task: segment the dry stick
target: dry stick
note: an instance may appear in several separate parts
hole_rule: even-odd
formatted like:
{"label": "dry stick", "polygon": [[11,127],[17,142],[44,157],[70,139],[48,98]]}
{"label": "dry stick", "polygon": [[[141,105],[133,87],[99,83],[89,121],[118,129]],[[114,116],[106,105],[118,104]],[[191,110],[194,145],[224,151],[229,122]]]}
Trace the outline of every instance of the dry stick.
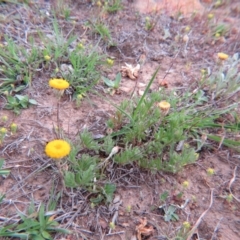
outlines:
{"label": "dry stick", "polygon": [[220,224],[223,218],[223,216],[218,222],[214,230],[213,234],[211,238],[211,240],[214,240],[214,237],[216,233],[218,230]]}
{"label": "dry stick", "polygon": [[200,224],[202,220],[207,213],[211,207],[213,203],[213,189],[211,189],[211,197],[210,204],[207,210],[204,211],[201,215],[197,221],[194,225],[190,232],[189,231],[187,240],[191,240],[192,236],[196,231],[196,230]]}
{"label": "dry stick", "polygon": [[236,178],[237,165],[234,169],[233,176],[229,183],[229,191],[230,193],[236,201],[240,202],[240,200],[236,197],[234,196],[231,190],[231,187],[234,182]]}

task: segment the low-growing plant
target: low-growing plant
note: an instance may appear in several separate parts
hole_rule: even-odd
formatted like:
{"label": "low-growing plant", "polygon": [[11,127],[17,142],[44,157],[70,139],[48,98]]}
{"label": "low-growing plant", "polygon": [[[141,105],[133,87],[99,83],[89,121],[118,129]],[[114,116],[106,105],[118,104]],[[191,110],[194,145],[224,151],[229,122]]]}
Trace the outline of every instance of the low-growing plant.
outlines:
{"label": "low-growing plant", "polygon": [[7,96],[7,102],[5,106],[5,109],[13,110],[14,113],[19,114],[21,109],[25,109],[29,107],[29,105],[35,105],[38,103],[33,99],[29,99],[29,97],[28,96],[20,95],[16,94],[15,96]]}
{"label": "low-growing plant", "polygon": [[24,214],[20,212],[18,214],[21,219],[17,223],[9,224],[4,225],[0,230],[0,237],[9,237],[23,239],[50,240],[54,238],[50,235],[53,233],[60,232],[65,234],[69,234],[71,232],[62,228],[58,228],[59,223],[54,220],[54,212],[47,212],[42,203],[39,207],[37,211],[35,208],[33,202],[32,202],[28,209],[27,214]]}
{"label": "low-growing plant", "polygon": [[96,22],[89,21],[87,24],[92,30],[95,33],[99,35],[100,35],[101,39],[107,43],[110,44],[112,44],[112,39],[110,30],[108,26],[104,23],[100,21],[96,21]]}
{"label": "low-growing plant", "polygon": [[121,79],[121,75],[122,74],[118,73],[115,78],[115,80],[111,80],[107,78],[103,77],[102,78],[105,84],[109,87],[110,93],[112,96],[115,93],[120,86]]}
{"label": "low-growing plant", "polygon": [[104,10],[108,12],[109,13],[115,13],[122,9],[122,7],[121,0],[105,0],[104,3]]}
{"label": "low-growing plant", "polygon": [[1,47],[0,56],[0,63],[1,61],[0,72],[1,76],[0,79],[1,83],[0,84],[0,94],[5,94],[5,95],[18,93],[29,86],[31,83],[32,76],[38,67],[41,61],[41,55],[40,51],[37,47],[32,38],[30,39],[31,51],[27,51],[24,45],[17,43],[11,38],[5,35],[4,37],[6,42],[5,46]]}

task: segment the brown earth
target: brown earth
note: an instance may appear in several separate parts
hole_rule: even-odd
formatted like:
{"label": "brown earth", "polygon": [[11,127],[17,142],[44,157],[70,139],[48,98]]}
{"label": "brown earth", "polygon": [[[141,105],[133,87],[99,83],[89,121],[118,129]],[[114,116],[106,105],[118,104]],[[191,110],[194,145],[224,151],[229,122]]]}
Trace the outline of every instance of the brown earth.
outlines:
{"label": "brown earth", "polygon": [[[137,239],[136,228],[145,216],[149,227],[153,227],[152,234],[142,239],[176,239],[176,233],[185,221],[190,222],[192,228],[200,217],[200,221],[192,239],[233,240],[240,239],[239,202],[240,195],[239,164],[239,155],[223,147],[204,150],[196,163],[185,167],[182,171],[175,175],[160,172],[154,173],[134,167],[130,170],[123,167],[117,167],[110,175],[117,188],[115,196],[121,200],[115,229],[111,230],[109,226],[115,211],[106,205],[90,208],[88,194],[80,189],[70,198],[64,196],[58,206],[58,213],[55,218],[62,226],[70,229],[74,232],[68,236],[56,234],[53,239]],[[125,62],[135,65],[139,58],[145,58],[145,63],[141,69],[137,82],[124,77],[121,83],[120,93],[112,96],[106,94],[106,88],[102,82],[95,88],[102,94],[116,104],[120,103],[123,99],[130,98],[132,93],[141,94],[155,70],[160,64],[160,70],[152,87],[152,91],[158,90],[163,82],[171,89],[194,89],[202,68],[215,67],[216,52],[225,52],[231,55],[240,51],[240,37],[239,33],[240,11],[238,1],[225,1],[220,8],[213,8],[213,2],[185,1],[123,1],[124,10],[101,17],[108,23],[117,46],[107,49],[104,43],[100,44],[100,51],[116,59],[112,70],[103,73],[112,78]],[[5,100],[1,97],[1,116],[8,115],[8,125],[15,121],[19,127],[17,134],[8,136],[0,149],[0,156],[5,158],[5,168],[11,169],[11,174],[6,178],[0,177],[0,192],[6,195],[0,206],[0,227],[4,218],[10,218],[18,211],[25,211],[33,198],[36,205],[48,202],[53,185],[55,194],[61,189],[56,167],[44,153],[45,144],[56,137],[55,133],[57,109],[57,99],[47,85],[51,73],[40,72],[38,77],[33,79],[31,87],[24,92],[37,101],[38,105],[22,111],[18,116],[4,109]],[[94,136],[106,134],[106,120],[114,114],[115,108],[103,98],[90,92],[78,109],[66,94],[61,100],[59,120],[65,136],[74,141],[79,132],[88,127]],[[27,31],[32,34],[36,26],[48,32],[48,24],[42,26],[42,20],[47,22],[50,9],[57,9],[57,2],[39,1],[39,3],[33,2],[30,9],[23,5],[0,4],[0,14],[5,20],[0,21],[1,32],[15,37],[21,43],[22,32]],[[65,1],[71,9],[71,15],[75,21],[74,32],[81,38],[96,44],[98,38],[83,28],[84,21],[101,15],[101,9],[89,1]],[[167,205],[175,204],[179,221],[165,222],[160,197],[164,192],[168,192]],[[212,37],[207,16],[208,12],[215,13],[214,24],[223,23],[229,27],[226,35],[217,39]],[[144,30],[146,16],[153,18],[155,25],[151,32]],[[72,28],[71,23],[62,21],[62,27],[67,34]],[[186,26],[190,26],[189,40],[186,44],[183,40]],[[230,203],[226,201],[226,197],[230,192],[230,188],[235,197]],[[206,171],[209,167],[215,169],[215,174],[209,178]],[[186,179],[189,183],[189,187],[185,189],[182,184]],[[202,219],[201,216],[210,205],[211,207]],[[16,13],[22,18],[22,23],[15,15]],[[186,201],[186,207],[181,207]],[[192,12],[197,9],[200,13]],[[130,205],[132,210],[127,211]]]}

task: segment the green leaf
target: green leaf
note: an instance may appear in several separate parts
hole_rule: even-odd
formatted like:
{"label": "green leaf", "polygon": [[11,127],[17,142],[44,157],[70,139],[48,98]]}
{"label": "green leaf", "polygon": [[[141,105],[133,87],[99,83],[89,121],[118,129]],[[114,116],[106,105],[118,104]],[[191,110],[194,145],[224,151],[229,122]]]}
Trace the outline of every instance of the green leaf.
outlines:
{"label": "green leaf", "polygon": [[121,79],[121,75],[119,72],[116,76],[114,83],[114,88],[119,88],[120,83]]}
{"label": "green leaf", "polygon": [[29,99],[29,103],[33,105],[37,105],[38,104],[36,100],[34,99]]}
{"label": "green leaf", "polygon": [[52,239],[51,235],[46,231],[44,230],[42,230],[41,233],[45,240],[46,239]]}
{"label": "green leaf", "polygon": [[66,172],[65,173],[64,180],[67,187],[77,187],[77,185],[75,181],[75,174],[69,171],[68,171]]}
{"label": "green leaf", "polygon": [[39,221],[41,228],[45,228],[46,226],[46,222],[44,214],[44,205],[41,204],[38,215]]}
{"label": "green leaf", "polygon": [[109,203],[112,201],[113,197],[113,195],[116,189],[116,185],[114,184],[109,183],[105,184],[105,185],[103,189],[103,193],[105,196],[106,197],[106,201]]}
{"label": "green leaf", "polygon": [[109,87],[114,88],[115,84],[115,82],[107,78],[103,77],[102,78],[105,84]]}

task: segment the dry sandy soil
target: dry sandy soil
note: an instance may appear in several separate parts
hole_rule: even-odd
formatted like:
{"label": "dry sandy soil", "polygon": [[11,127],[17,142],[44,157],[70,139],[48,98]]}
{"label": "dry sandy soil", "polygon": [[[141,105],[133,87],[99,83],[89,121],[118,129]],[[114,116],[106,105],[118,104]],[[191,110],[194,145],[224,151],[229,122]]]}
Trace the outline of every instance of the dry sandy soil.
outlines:
{"label": "dry sandy soil", "polygon": [[[109,206],[103,205],[94,208],[90,207],[88,193],[79,189],[71,197],[63,196],[57,207],[59,211],[56,217],[61,226],[72,230],[72,234],[67,236],[57,234],[54,239],[137,239],[136,228],[145,216],[149,228],[153,227],[152,234],[141,239],[177,239],[176,234],[184,221],[190,222],[191,226],[197,226],[191,239],[234,240],[240,239],[240,203],[239,155],[227,148],[215,146],[213,149],[201,151],[198,161],[194,164],[187,166],[178,174],[154,173],[136,168],[130,170],[120,166],[115,169],[113,181],[117,186],[115,197],[119,198],[121,203],[118,209],[118,216],[115,230],[108,229],[115,212]],[[220,7],[214,9],[211,1],[196,2],[195,6],[172,4],[168,1],[130,1],[124,0],[123,9],[113,14],[106,14],[102,17],[110,28],[113,40],[117,43],[117,47],[107,48],[104,42],[100,42],[100,51],[115,59],[114,66],[105,73],[110,78],[116,74],[125,62],[136,64],[140,57],[145,61],[138,78],[137,82],[123,77],[118,94],[111,96],[106,93],[106,87],[101,81],[96,88],[101,94],[117,104],[123,99],[130,98],[133,91],[137,94],[143,90],[156,69],[160,64],[160,71],[151,88],[152,91],[158,90],[163,80],[170,89],[179,88],[186,89],[200,79],[200,69],[214,66],[216,53],[225,52],[231,55],[240,51],[240,8],[238,0],[227,1]],[[40,202],[47,203],[54,185],[55,195],[61,187],[54,163],[44,154],[44,147],[47,141],[54,139],[54,127],[56,123],[57,99],[47,84],[52,72],[41,72],[33,79],[30,87],[23,92],[38,101],[38,105],[22,111],[20,116],[4,109],[4,97],[0,98],[0,115],[8,115],[8,124],[15,122],[19,127],[17,134],[7,137],[0,147],[0,156],[5,158],[5,168],[11,169],[11,174],[6,178],[0,177],[0,192],[6,195],[0,206],[0,227],[4,217],[9,218],[15,214],[17,210],[24,212],[33,198],[37,206]],[[61,100],[60,122],[65,135],[73,142],[78,133],[87,127],[94,135],[106,133],[106,121],[114,112],[114,107],[98,95],[91,93],[83,100],[79,109],[66,93]],[[50,10],[59,8],[57,1],[31,1],[30,7],[8,3],[0,3],[0,42],[5,33],[21,43],[25,33],[32,34],[38,28],[50,35],[49,18]],[[71,9],[70,17],[75,21],[74,25],[59,17],[62,29],[66,34],[71,30],[81,38],[94,44],[100,39],[91,33],[82,26],[84,22],[100,14],[100,8],[89,1],[67,1],[63,3]],[[179,221],[164,222],[163,211],[160,207],[162,203],[159,196],[167,191],[169,195],[165,204],[175,204]],[[228,27],[228,33],[219,39],[213,38],[209,28],[207,15],[211,12],[215,15],[214,24],[225,23]],[[155,19],[155,27],[150,32],[144,29],[146,15]],[[186,44],[182,39],[186,26],[190,26],[189,40]],[[225,200],[231,189],[235,197],[230,203]],[[209,167],[215,170],[214,176],[209,177],[206,172]],[[183,189],[182,184],[186,179],[189,183],[189,188]],[[210,207],[209,211],[202,217],[200,216]],[[180,207],[187,201],[185,208]],[[131,205],[131,211],[125,211]],[[180,16],[179,10],[185,14]]]}

